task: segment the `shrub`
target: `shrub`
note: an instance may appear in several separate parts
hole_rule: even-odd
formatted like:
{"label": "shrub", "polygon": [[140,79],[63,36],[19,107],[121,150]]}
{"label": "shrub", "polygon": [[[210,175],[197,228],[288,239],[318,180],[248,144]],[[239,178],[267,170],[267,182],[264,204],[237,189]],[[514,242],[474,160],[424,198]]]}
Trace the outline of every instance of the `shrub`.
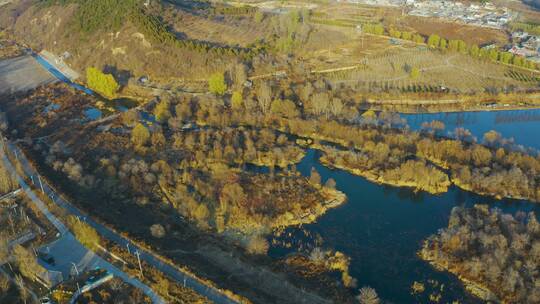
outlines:
{"label": "shrub", "polygon": [[143,146],[148,143],[148,142],[150,138],[150,133],[148,129],[142,124],[138,122],[132,131],[131,140],[136,146]]}

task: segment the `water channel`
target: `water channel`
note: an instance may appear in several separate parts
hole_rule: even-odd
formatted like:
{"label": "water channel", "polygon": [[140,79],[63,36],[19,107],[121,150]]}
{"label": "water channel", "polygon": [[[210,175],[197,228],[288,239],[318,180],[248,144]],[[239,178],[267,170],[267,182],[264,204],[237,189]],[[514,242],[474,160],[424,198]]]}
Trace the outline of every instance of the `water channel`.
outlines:
{"label": "water channel", "polygon": [[[341,251],[351,257],[350,275],[358,279],[358,286],[370,286],[376,289],[381,298],[391,303],[430,303],[429,296],[433,292],[442,296],[441,303],[451,303],[457,299],[461,303],[483,303],[465,291],[461,283],[452,275],[435,270],[428,264],[419,259],[416,254],[425,238],[446,226],[452,207],[462,205],[471,206],[477,203],[485,203],[511,213],[518,211],[535,211],[536,215],[540,216],[540,204],[523,201],[501,200],[480,196],[452,187],[447,193],[440,195],[433,195],[426,193],[415,193],[408,189],[378,185],[343,171],[327,169],[318,162],[319,152],[315,150],[309,150],[306,156],[296,168],[303,174],[309,176],[312,166],[321,174],[323,182],[332,177],[337,183],[336,188],[345,193],[349,199],[347,203],[328,212],[315,223],[298,228],[289,229],[277,239],[278,243],[271,248],[270,254],[275,257],[281,257],[296,251],[308,251],[322,242],[322,247]],[[506,138],[513,138],[516,144],[540,150],[540,110],[522,111],[476,112],[403,115],[412,129],[420,129],[423,122],[438,120],[445,123],[447,132],[451,132],[456,128],[466,128],[480,140],[485,132],[494,130],[500,133]],[[426,291],[420,294],[411,294],[411,285],[416,281],[425,285]]]}

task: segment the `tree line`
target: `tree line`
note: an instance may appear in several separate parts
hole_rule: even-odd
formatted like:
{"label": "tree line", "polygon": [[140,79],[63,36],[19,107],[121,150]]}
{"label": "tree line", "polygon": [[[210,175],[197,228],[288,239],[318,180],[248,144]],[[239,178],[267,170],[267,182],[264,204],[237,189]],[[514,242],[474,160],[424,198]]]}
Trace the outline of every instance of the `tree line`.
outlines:
{"label": "tree line", "polygon": [[501,51],[496,48],[481,48],[477,45],[469,45],[462,40],[456,39],[446,39],[437,34],[433,34],[427,37],[417,33],[397,30],[392,27],[385,28],[382,24],[366,24],[362,26],[363,32],[378,35],[386,35],[394,38],[412,41],[419,44],[426,44],[430,47],[444,51],[458,52],[467,54],[473,57],[486,59],[525,68],[538,70],[540,68],[538,64],[521,56],[515,55],[509,52]]}

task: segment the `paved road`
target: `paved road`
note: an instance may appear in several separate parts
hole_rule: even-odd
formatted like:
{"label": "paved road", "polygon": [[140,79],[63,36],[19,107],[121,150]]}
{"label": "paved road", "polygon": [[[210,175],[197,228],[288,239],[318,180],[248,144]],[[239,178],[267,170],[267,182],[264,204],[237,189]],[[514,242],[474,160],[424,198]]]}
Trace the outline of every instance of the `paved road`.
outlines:
{"label": "paved road", "polygon": [[[137,246],[129,240],[108,228],[96,222],[85,215],[78,209],[61,197],[47,184],[41,181],[38,174],[29,163],[23,153],[13,143],[7,143],[6,147],[13,153],[17,153],[19,162],[20,162],[26,175],[34,180],[35,185],[38,189],[42,188],[44,193],[50,197],[58,206],[66,210],[72,215],[77,216],[95,229],[100,235],[122,247],[128,248],[131,253],[140,257],[140,259],[146,262],[185,286],[206,297],[215,303],[220,304],[231,304],[238,303],[217,289],[207,286],[194,277],[190,274],[162,260],[153,254],[142,249]],[[53,224],[64,231],[66,230],[65,226],[56,219],[43,205],[45,214],[52,219]],[[26,184],[21,184],[33,201],[37,200],[38,207],[43,204],[30,189]],[[13,167],[9,164],[8,170],[13,171]],[[19,180],[24,183],[22,179]]]}
{"label": "paved road", "polygon": [[[4,152],[2,155],[2,160],[7,170],[12,172],[18,182],[23,190],[31,200],[46,217],[56,228],[62,236],[58,240],[47,246],[50,253],[58,262],[58,266],[52,266],[53,270],[61,271],[65,277],[71,270],[71,265],[74,264],[80,269],[89,269],[98,267],[107,270],[115,276],[141,290],[157,304],[165,304],[165,301],[159,296],[149,287],[138,280],[131,277],[122,271],[98,256],[93,252],[84,247],[73,235],[63,223],[53,214],[49,210],[42,200],[38,198],[36,194],[31,188],[17,172]],[[28,162],[19,151],[18,151],[25,173],[32,172]],[[12,151],[18,150],[17,148],[8,142],[6,147]],[[0,150],[3,150],[4,144],[4,140],[0,140]],[[49,187],[47,193],[53,194]],[[45,190],[45,183],[43,189]],[[39,180],[38,176],[35,177]]]}

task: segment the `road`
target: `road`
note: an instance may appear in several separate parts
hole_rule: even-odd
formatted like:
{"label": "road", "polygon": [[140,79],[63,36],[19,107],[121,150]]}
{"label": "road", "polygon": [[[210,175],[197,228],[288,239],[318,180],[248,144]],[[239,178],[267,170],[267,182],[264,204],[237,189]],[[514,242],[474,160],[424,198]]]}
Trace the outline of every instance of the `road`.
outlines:
{"label": "road", "polygon": [[[13,144],[6,141],[6,148],[10,150],[13,154],[17,153],[19,162],[28,178],[33,180],[37,189],[41,189],[52,201],[72,215],[76,216],[94,228],[100,235],[122,247],[128,249],[130,253],[137,256],[144,261],[178,282],[200,294],[217,304],[232,304],[238,303],[217,289],[206,285],[189,273],[182,270],[162,260],[157,256],[139,247],[126,238],[105,226],[98,223],[88,217],[66,200],[61,197],[52,187],[45,182],[41,180],[38,174],[30,164],[27,159],[18,147]],[[67,228],[53,215],[48,210],[41,200],[39,200],[26,183],[19,177],[23,189],[41,210],[43,208],[44,213],[60,231],[67,231]],[[4,154],[3,158],[7,161],[6,168],[12,172],[16,173],[8,159]]]}
{"label": "road", "polygon": [[[163,304],[167,303],[149,287],[138,280],[128,275],[83,246],[71,233],[66,226],[53,214],[50,211],[45,204],[18,173],[5,153],[2,153],[2,160],[7,170],[11,172],[23,190],[29,198],[35,205],[55,227],[61,235],[59,239],[52,244],[49,249],[53,254],[58,262],[60,267],[67,265],[69,273],[72,263],[83,269],[95,268],[98,267],[107,270],[115,276],[143,291],[155,304]],[[25,172],[32,172],[27,161],[23,154],[18,151],[19,158],[22,162]],[[16,147],[8,143],[5,147],[13,151],[17,150]],[[3,151],[5,139],[0,140],[0,150]],[[49,187],[49,194],[53,194]],[[59,247],[55,247],[59,244],[63,245]],[[41,179],[36,175],[37,180]],[[63,273],[67,272],[64,269]],[[57,250],[53,249],[60,248]]]}

